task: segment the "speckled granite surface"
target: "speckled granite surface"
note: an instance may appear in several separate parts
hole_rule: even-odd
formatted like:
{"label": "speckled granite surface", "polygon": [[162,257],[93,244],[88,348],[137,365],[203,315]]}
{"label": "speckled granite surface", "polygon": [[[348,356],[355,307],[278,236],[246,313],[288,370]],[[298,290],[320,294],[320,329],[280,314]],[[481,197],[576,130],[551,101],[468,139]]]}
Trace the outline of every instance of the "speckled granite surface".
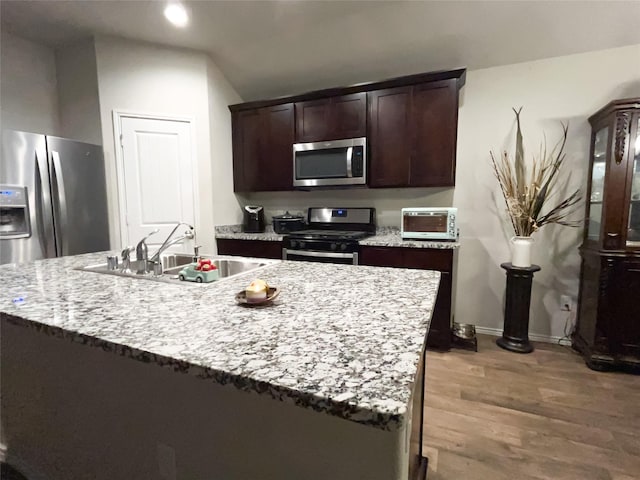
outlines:
{"label": "speckled granite surface", "polygon": [[[72,268],[101,262],[105,254],[89,254],[80,256],[39,261],[31,264],[0,266],[0,316],[2,320],[146,362],[151,362],[195,376],[385,430],[395,430],[404,423],[419,358],[427,332],[439,282],[439,272],[303,262],[276,262],[260,270],[211,284],[169,284],[77,271]],[[257,276],[283,290],[273,306],[257,308],[237,306],[233,296]],[[13,303],[20,296],[24,303]]]}
{"label": "speckled granite surface", "polygon": [[360,241],[359,244],[365,246],[380,246],[393,247],[416,248],[441,249],[457,249],[461,246],[459,242],[445,241],[415,240],[402,240],[400,233],[400,229],[395,227],[379,227],[375,236],[369,237]]}
{"label": "speckled granite surface", "polygon": [[[375,236],[369,237],[360,241],[360,245],[414,248],[449,249],[457,249],[461,246],[459,242],[443,241],[415,240],[402,240],[399,228],[393,227],[379,227]],[[254,234],[248,233],[243,233],[241,224],[215,227],[216,238],[229,239],[261,240],[282,241],[284,235],[274,234],[272,226],[267,226],[265,233]]]}
{"label": "speckled granite surface", "polygon": [[273,241],[283,241],[283,235],[275,233],[272,225],[266,225],[264,233],[244,233],[242,230],[242,225],[226,225],[224,226],[219,226],[215,227],[215,237],[219,239],[229,239],[250,240]]}

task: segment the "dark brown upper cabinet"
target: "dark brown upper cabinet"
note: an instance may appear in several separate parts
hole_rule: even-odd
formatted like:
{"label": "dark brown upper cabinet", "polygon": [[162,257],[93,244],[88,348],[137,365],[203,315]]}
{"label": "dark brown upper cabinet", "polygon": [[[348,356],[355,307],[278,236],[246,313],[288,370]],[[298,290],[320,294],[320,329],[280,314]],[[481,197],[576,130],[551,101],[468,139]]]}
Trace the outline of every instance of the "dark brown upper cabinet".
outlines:
{"label": "dark brown upper cabinet", "polygon": [[432,187],[453,186],[455,182],[455,160],[457,129],[458,92],[465,82],[466,69],[417,74],[371,83],[318,91],[282,98],[231,105],[233,146],[234,191],[241,192],[293,190],[293,144],[353,138],[366,136],[368,144],[369,172],[368,186],[373,187]]}
{"label": "dark brown upper cabinet", "polygon": [[294,142],[294,107],[292,103],[247,110],[232,112],[233,170],[234,174],[234,191],[238,192],[249,191],[274,191],[291,190],[293,177],[292,162],[292,146]]}
{"label": "dark brown upper cabinet", "polygon": [[373,91],[368,93],[369,114],[368,125],[370,187],[431,187],[454,186],[457,130],[458,90],[456,79],[440,81]]}
{"label": "dark brown upper cabinet", "polygon": [[366,136],[366,92],[352,94],[295,103],[296,125],[296,139],[297,143],[323,141],[362,137]]}

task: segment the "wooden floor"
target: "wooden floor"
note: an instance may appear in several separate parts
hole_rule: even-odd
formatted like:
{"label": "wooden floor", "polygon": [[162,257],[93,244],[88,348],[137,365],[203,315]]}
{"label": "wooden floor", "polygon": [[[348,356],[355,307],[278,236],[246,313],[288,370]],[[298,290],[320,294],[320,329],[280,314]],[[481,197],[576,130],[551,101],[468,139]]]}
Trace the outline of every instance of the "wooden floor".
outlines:
{"label": "wooden floor", "polygon": [[587,368],[580,357],[567,347],[538,343],[533,354],[523,355],[505,351],[495,345],[495,337],[480,336],[478,353],[456,350],[446,353],[427,352],[424,451],[429,460],[428,480],[528,480],[533,479],[574,480],[640,480],[640,377],[624,374],[595,372]]}

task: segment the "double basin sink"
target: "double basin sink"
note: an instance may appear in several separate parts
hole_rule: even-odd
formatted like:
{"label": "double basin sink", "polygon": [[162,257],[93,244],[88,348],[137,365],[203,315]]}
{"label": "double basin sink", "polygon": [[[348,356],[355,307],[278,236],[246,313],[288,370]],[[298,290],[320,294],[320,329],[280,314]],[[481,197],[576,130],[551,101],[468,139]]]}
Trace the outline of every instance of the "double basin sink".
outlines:
{"label": "double basin sink", "polygon": [[[162,273],[156,275],[152,272],[144,274],[140,274],[136,273],[139,266],[137,261],[131,259],[129,269],[124,270],[120,264],[116,269],[111,269],[107,263],[105,263],[77,268],[77,270],[132,278],[136,278],[154,281],[173,283],[191,284],[192,282],[179,280],[178,276],[180,271],[186,266],[194,261],[193,255],[178,253],[167,253],[160,256],[160,263],[162,266]],[[228,257],[209,257],[205,256],[202,258],[209,258],[211,262],[218,270],[220,280],[258,269],[276,261],[253,260]]]}

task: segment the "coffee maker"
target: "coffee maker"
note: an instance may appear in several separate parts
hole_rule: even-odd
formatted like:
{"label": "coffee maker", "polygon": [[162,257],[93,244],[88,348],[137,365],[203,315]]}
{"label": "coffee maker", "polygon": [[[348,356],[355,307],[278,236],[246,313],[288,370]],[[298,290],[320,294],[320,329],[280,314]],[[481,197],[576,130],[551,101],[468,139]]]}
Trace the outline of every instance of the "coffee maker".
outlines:
{"label": "coffee maker", "polygon": [[261,233],[265,231],[265,223],[264,208],[261,206],[252,206],[248,205],[244,207],[243,214],[243,231],[247,233]]}

